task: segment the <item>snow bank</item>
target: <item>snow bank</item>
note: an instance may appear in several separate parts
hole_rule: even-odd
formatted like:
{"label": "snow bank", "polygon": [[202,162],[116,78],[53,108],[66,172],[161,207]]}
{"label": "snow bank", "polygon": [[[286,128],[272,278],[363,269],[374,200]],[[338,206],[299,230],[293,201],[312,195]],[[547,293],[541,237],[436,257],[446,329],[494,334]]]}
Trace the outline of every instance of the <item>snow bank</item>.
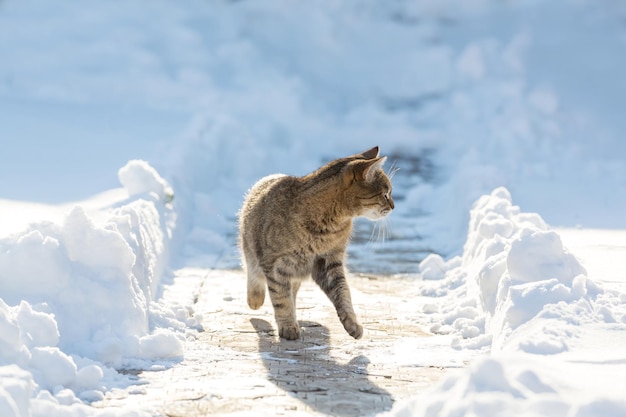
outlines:
{"label": "snow bank", "polygon": [[466,371],[457,373],[450,376],[426,397],[409,401],[397,406],[391,414],[396,417],[415,417],[420,416],[435,417],[470,416],[483,417],[527,416],[537,417],[544,416],[598,417],[620,417],[626,414],[626,402],[621,398],[601,398],[586,399],[584,394],[578,397],[558,388],[564,382],[554,375],[545,376],[545,364],[534,362],[525,356],[521,357],[513,355],[495,358],[483,358],[475,361]]}
{"label": "snow bank", "polygon": [[130,197],[146,194],[154,193],[161,201],[170,202],[175,198],[173,191],[169,184],[160,176],[156,170],[145,161],[139,160],[131,160],[123,167],[118,172],[118,177],[120,182],[128,193]]}
{"label": "snow bank", "polygon": [[[478,349],[490,353],[491,357],[475,361],[469,369],[449,377],[428,397],[409,401],[393,410],[394,416],[446,416],[459,415],[494,416],[523,415],[622,416],[626,409],[619,386],[616,393],[596,388],[593,396],[580,387],[590,369],[580,369],[579,361],[562,359],[561,355],[575,353],[589,329],[604,328],[626,328],[626,296],[605,290],[588,277],[586,271],[573,254],[564,247],[558,234],[551,230],[538,214],[522,212],[519,207],[512,204],[510,192],[502,187],[478,199],[471,210],[468,234],[462,256],[445,261],[438,255],[431,255],[419,264],[423,280],[422,294],[436,298],[422,309],[431,320],[430,330],[436,334],[453,334],[452,347],[458,349]],[[593,345],[596,352],[602,352],[602,347]]]}
{"label": "snow bank", "polygon": [[626,322],[626,317],[620,309],[612,312],[610,306],[617,300],[615,294],[606,292],[586,276],[586,271],[573,254],[564,247],[558,234],[550,229],[538,214],[522,212],[519,207],[512,204],[509,192],[504,187],[480,198],[471,210],[469,229],[462,257],[445,262],[437,255],[432,255],[419,264],[425,283],[422,294],[455,299],[454,303],[445,305],[441,311],[444,316],[441,321],[436,320],[431,329],[434,333],[452,333],[458,335],[453,344],[459,348],[488,348],[493,351],[506,350],[518,350],[530,353],[557,353],[565,350],[574,330],[570,328],[582,322],[609,321]]}
{"label": "snow bank", "polygon": [[[46,222],[31,224],[28,229],[0,241],[0,364],[0,377],[4,390],[0,392],[0,410],[7,412],[1,415],[26,416],[32,394],[56,404],[66,405],[100,399],[115,373],[107,367],[122,367],[138,358],[151,360],[181,357],[182,351],[181,336],[171,329],[158,329],[153,335],[155,321],[181,329],[185,325],[176,321],[175,314],[162,307],[152,309],[169,256],[170,241],[175,231],[176,213],[171,201],[173,194],[169,186],[151,166],[141,161],[130,161],[118,174],[129,195],[129,201],[113,210],[107,221],[101,225],[95,223],[80,206],[73,207],[61,224]],[[35,415],[49,415],[42,411],[54,406],[44,402],[32,410]]]}

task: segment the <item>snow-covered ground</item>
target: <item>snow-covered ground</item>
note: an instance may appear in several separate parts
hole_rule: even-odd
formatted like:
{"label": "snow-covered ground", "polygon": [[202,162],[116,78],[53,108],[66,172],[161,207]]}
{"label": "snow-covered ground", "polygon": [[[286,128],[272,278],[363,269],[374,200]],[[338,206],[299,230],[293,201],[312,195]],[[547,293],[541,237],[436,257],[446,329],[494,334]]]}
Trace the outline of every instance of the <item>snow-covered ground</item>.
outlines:
{"label": "snow-covered ground", "polygon": [[[236,267],[234,216],[246,189],[258,178],[274,171],[302,175],[330,159],[378,145],[400,169],[394,178],[397,207],[383,230],[361,221],[350,253],[352,270],[412,274],[423,296],[424,325],[463,357],[483,356],[447,379],[428,396],[397,405],[392,415],[524,415],[620,416],[625,414],[626,330],[626,164],[626,122],[621,113],[626,106],[626,7],[619,1],[564,0],[523,2],[477,1],[274,1],[212,2],[137,1],[128,3],[62,1],[46,4],[32,0],[0,1],[0,414],[10,416],[82,416],[97,413],[86,405],[132,380],[113,369],[169,367],[183,356],[182,341],[199,323],[189,308],[159,303],[160,289],[170,270],[179,266]],[[101,412],[134,416],[134,409]]]}

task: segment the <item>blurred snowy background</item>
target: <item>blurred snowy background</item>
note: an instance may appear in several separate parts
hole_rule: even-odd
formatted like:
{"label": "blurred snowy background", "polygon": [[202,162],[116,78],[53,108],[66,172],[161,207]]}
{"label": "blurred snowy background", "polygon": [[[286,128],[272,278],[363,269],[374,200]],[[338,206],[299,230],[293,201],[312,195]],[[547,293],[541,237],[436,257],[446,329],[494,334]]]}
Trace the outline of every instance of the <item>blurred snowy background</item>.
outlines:
{"label": "blurred snowy background", "polygon": [[[45,5],[28,1],[3,3],[0,16],[0,121],[3,148],[0,157],[0,189],[4,198],[50,203],[74,201],[117,186],[116,170],[132,158],[148,159],[162,175],[195,194],[189,205],[201,241],[223,218],[230,225],[244,191],[260,176],[274,172],[303,175],[324,161],[377,144],[398,168],[396,193],[401,203],[386,236],[401,243],[374,251],[458,253],[465,236],[469,208],[478,196],[504,184],[524,209],[540,212],[551,225],[626,228],[624,166],[626,124],[621,112],[626,106],[624,3],[617,1],[506,2],[502,1],[424,1],[216,2],[195,0],[181,5],[172,2],[86,3],[67,1]],[[356,266],[375,271],[377,266],[358,264],[358,251],[351,252]],[[428,220],[403,222],[403,219],[432,213]],[[221,265],[232,265],[233,253],[223,255]],[[370,225],[364,225],[361,239],[369,241]],[[410,270],[409,255],[396,270]],[[383,255],[381,269],[395,268]]]}

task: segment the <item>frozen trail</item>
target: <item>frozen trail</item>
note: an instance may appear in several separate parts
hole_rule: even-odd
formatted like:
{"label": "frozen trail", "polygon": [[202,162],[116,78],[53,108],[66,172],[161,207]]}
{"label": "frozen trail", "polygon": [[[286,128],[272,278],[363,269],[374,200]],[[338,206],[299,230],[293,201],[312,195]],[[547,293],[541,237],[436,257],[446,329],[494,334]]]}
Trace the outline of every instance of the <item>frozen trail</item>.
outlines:
{"label": "frozen trail", "polygon": [[[424,309],[434,299],[420,295],[422,280],[416,277],[352,274],[350,280],[355,309],[366,331],[362,340],[355,341],[344,332],[330,303],[319,289],[310,281],[303,286],[298,299],[298,318],[304,330],[302,340],[296,342],[280,341],[276,335],[272,309],[268,302],[258,311],[249,310],[245,300],[245,277],[242,271],[187,267],[177,270],[173,281],[164,288],[163,298],[166,303],[193,307],[195,313],[202,316],[202,332],[189,331],[185,347],[185,358],[164,370],[146,371],[137,374],[137,385],[109,392],[104,400],[93,406],[104,408],[141,404],[142,409],[153,416],[252,415],[256,416],[299,415],[367,416],[389,411],[394,403],[431,391],[445,375],[467,366],[481,353],[476,351],[451,349],[449,337],[432,335],[423,327]],[[623,286],[623,267],[626,251],[626,232],[570,229],[558,229],[566,246],[582,260],[591,275],[608,284]],[[565,360],[581,369],[588,365],[579,362],[576,352],[565,354]],[[591,329],[582,336],[595,337]],[[613,275],[604,275],[602,266],[605,271],[614,270]]]}
{"label": "frozen trail", "polygon": [[311,282],[305,284],[299,294],[298,307],[299,322],[304,329],[302,340],[295,342],[279,340],[276,334],[272,310],[268,302],[258,311],[251,311],[245,303],[245,278],[242,271],[194,269],[190,268],[177,271],[174,283],[166,289],[164,296],[169,302],[185,304],[195,301],[194,310],[203,317],[203,330],[187,340],[184,360],[165,371],[143,372],[138,375],[139,385],[123,390],[112,391],[97,407],[119,407],[138,403],[153,416],[194,416],[224,414],[275,415],[324,415],[355,416],[372,415],[391,409],[393,403],[429,390],[447,371],[440,361],[406,363],[407,355],[402,355],[396,349],[409,343],[417,349],[424,349],[434,341],[419,325],[415,303],[419,298],[415,281],[397,277],[367,276],[352,276],[351,284],[355,308],[365,329],[364,339],[356,341],[349,337],[342,328],[332,306],[323,293]]}

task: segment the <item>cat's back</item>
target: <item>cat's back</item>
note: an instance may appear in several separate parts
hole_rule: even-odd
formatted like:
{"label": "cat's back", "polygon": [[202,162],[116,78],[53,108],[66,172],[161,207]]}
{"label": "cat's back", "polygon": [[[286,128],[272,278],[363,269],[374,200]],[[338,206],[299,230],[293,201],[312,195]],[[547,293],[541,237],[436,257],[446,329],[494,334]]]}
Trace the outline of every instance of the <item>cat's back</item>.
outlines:
{"label": "cat's back", "polygon": [[251,227],[265,222],[271,218],[282,217],[289,210],[289,206],[294,202],[298,184],[297,178],[281,174],[274,174],[265,177],[256,182],[248,192],[240,213],[240,219],[242,228]]}
{"label": "cat's back", "polygon": [[257,204],[257,202],[261,200],[269,194],[271,194],[271,190],[278,184],[283,181],[288,177],[284,174],[273,174],[262,178],[255,183],[250,189],[247,194],[244,201],[244,208]]}

